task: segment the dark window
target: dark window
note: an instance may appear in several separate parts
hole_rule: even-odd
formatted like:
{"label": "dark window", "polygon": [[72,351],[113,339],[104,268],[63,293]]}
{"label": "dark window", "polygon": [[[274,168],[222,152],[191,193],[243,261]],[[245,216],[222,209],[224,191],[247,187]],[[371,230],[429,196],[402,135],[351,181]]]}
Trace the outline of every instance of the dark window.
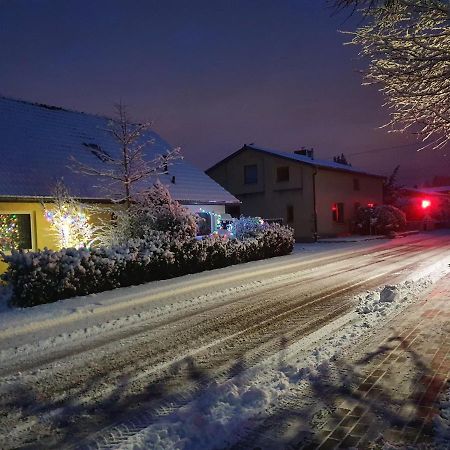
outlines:
{"label": "dark window", "polygon": [[332,207],[332,217],[333,221],[339,223],[343,223],[344,221],[344,203],[334,203]]}
{"label": "dark window", "polygon": [[294,220],[294,207],[292,205],[288,205],[287,208],[287,223],[292,223]]}
{"label": "dark window", "polygon": [[289,181],[289,167],[287,166],[283,167],[278,167],[277,170],[277,182],[280,182]]}
{"label": "dark window", "polygon": [[353,181],[353,188],[355,191],[359,191],[360,189],[360,180],[358,178],[354,178]]}
{"label": "dark window", "polygon": [[198,222],[197,229],[197,235],[199,236],[203,236],[211,234],[212,230],[211,228],[212,226],[211,215],[207,212],[200,212],[196,214],[200,217]]}
{"label": "dark window", "polygon": [[258,176],[257,165],[245,165],[244,168],[244,184],[256,184],[258,180]]}
{"label": "dark window", "polygon": [[0,251],[10,251],[13,249],[32,249],[31,219],[30,214],[0,214]]}

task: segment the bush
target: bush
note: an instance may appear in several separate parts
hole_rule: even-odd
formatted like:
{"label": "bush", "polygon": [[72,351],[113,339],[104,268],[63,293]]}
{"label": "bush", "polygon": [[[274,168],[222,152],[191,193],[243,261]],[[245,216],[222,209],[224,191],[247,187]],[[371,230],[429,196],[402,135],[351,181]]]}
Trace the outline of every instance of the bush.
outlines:
{"label": "bush", "polygon": [[201,240],[172,240],[172,234],[154,231],[144,239],[129,240],[128,245],[109,248],[82,249],[64,249],[60,251],[46,250],[39,252],[13,251],[12,255],[3,255],[3,260],[9,264],[8,271],[1,277],[12,286],[13,292],[12,304],[24,307],[53,302],[61,299],[101,292],[119,287],[134,285],[156,280],[223,267],[234,264],[289,254],[292,250],[294,241],[292,230],[277,224],[269,225],[265,224],[254,236],[243,240],[212,237]]}
{"label": "bush", "polygon": [[139,195],[136,203],[132,206],[131,213],[131,229],[132,237],[137,238],[146,238],[149,232],[151,234],[154,230],[169,233],[178,240],[188,240],[196,237],[197,230],[197,217],[172,197],[168,189],[162,183],[158,182],[143,194]]}
{"label": "bush", "polygon": [[358,230],[363,234],[368,234],[371,232],[374,234],[385,234],[387,235],[393,232],[402,231],[406,229],[406,215],[399,209],[390,205],[380,205],[373,208],[362,207],[358,209],[356,217],[356,222]]}
{"label": "bush", "polygon": [[234,234],[237,239],[243,239],[251,237],[255,237],[264,227],[264,222],[260,218],[256,217],[249,217],[241,216],[240,218],[233,221],[233,228]]}
{"label": "bush", "polygon": [[[96,243],[108,247],[120,245],[125,245],[131,240],[141,239],[150,240],[155,232],[170,234],[172,239],[183,240],[189,240],[195,238],[197,230],[197,217],[177,201],[172,198],[167,188],[162,184],[158,182],[147,191],[136,196],[132,204],[126,209],[115,208],[108,211],[115,219],[111,221],[109,217],[102,220],[101,226],[97,227]],[[91,208],[99,214],[103,211],[98,208]]]}

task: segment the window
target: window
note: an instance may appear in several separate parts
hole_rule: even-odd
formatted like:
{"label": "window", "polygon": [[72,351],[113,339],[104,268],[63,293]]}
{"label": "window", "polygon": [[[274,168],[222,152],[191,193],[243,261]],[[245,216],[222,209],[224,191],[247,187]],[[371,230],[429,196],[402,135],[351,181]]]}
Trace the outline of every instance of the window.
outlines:
{"label": "window", "polygon": [[245,165],[244,168],[244,184],[256,184],[258,180],[258,176],[257,165]]}
{"label": "window", "polygon": [[360,189],[360,180],[358,178],[354,178],[353,181],[353,188],[355,191],[359,191]]}
{"label": "window", "polygon": [[32,249],[31,215],[29,214],[0,213],[0,251],[10,251],[13,249]]}
{"label": "window", "polygon": [[332,220],[335,222],[340,223],[344,223],[344,203],[334,203],[332,207]]}
{"label": "window", "polygon": [[287,223],[292,223],[294,220],[294,207],[292,205],[288,205],[287,208]]}
{"label": "window", "polygon": [[277,170],[277,176],[276,178],[277,182],[282,182],[289,181],[289,167],[287,166],[283,167],[278,167]]}
{"label": "window", "polygon": [[212,225],[211,214],[207,212],[200,212],[196,214],[199,216],[200,220],[198,221],[197,230],[197,236],[203,236],[211,234],[212,230]]}

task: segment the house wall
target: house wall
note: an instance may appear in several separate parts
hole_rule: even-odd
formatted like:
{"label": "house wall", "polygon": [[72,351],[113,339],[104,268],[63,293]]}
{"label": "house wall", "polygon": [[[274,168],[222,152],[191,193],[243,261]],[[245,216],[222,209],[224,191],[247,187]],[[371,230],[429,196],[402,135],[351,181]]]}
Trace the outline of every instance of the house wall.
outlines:
{"label": "house wall", "polygon": [[[242,215],[257,216],[267,219],[283,219],[284,223],[293,227],[295,236],[297,240],[311,239],[314,231],[313,197],[312,176],[314,168],[285,159],[251,150],[247,150],[236,155],[236,156],[208,171],[208,175],[239,199],[242,203],[240,209]],[[257,164],[258,172],[258,179],[256,184],[244,184],[244,166]],[[277,182],[277,167],[289,167],[289,181]],[[287,222],[288,206],[293,206],[293,222]]]}
{"label": "house wall", "polygon": [[[353,223],[356,210],[358,206],[365,206],[369,203],[382,204],[383,200],[383,179],[378,177],[369,176],[361,174],[321,169],[319,167],[316,179],[316,206],[319,236],[335,236],[353,231]],[[344,203],[344,222],[340,223],[333,221],[332,206],[337,203]],[[354,179],[357,179],[359,184],[359,190],[354,189]]]}
{"label": "house wall", "polygon": [[[44,209],[41,203],[37,202],[0,202],[0,213],[26,213],[31,215],[31,230],[33,246],[32,250],[37,250],[45,248],[54,249],[58,249],[58,243],[54,233],[44,215]],[[200,209],[217,214],[225,214],[225,205],[205,205],[183,205],[193,212],[198,212]],[[6,270],[7,265],[0,261],[0,274]],[[95,216],[90,219],[95,225],[96,220]],[[51,203],[49,203],[47,208],[51,209]]]}
{"label": "house wall", "polygon": [[[284,222],[293,227],[296,240],[311,240],[314,235],[314,205],[313,182],[315,167],[248,149],[227,160],[207,171],[208,175],[224,187],[241,201],[241,213],[245,215],[259,216],[265,219],[282,218]],[[351,231],[356,204],[365,205],[369,203],[382,204],[382,178],[333,170],[317,168],[316,183],[316,198],[317,226],[319,236],[334,236]],[[244,183],[244,166],[256,164],[258,168],[258,182],[250,185]],[[332,209],[333,203],[344,203],[344,223],[333,222]],[[289,181],[277,182],[276,175],[278,167],[289,167]],[[290,205],[294,207],[294,220],[291,224],[287,222],[287,207]],[[354,178],[359,179],[359,190],[354,190]]]}
{"label": "house wall", "polygon": [[[33,246],[31,250],[35,251],[47,248],[55,250],[59,247],[57,238],[54,231],[45,217],[44,212],[44,208],[40,202],[0,202],[0,213],[7,213],[12,214],[17,213],[28,213],[31,217],[31,226],[32,244]],[[110,213],[97,213],[91,214],[89,220],[94,225],[99,223],[99,218],[106,219]],[[0,261],[0,274],[6,270],[7,265],[3,262]],[[46,203],[46,207],[50,210],[52,209],[52,203]],[[104,205],[98,205],[101,209]]]}

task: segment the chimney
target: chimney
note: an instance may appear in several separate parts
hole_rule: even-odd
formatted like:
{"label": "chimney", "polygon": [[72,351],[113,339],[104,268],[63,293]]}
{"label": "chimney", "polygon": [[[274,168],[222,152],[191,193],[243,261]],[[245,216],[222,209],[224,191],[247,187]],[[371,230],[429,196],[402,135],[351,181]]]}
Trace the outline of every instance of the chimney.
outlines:
{"label": "chimney", "polygon": [[314,150],[313,148],[307,149],[307,148],[302,146],[299,150],[294,150],[294,153],[298,155],[305,156],[309,158],[314,159]]}

